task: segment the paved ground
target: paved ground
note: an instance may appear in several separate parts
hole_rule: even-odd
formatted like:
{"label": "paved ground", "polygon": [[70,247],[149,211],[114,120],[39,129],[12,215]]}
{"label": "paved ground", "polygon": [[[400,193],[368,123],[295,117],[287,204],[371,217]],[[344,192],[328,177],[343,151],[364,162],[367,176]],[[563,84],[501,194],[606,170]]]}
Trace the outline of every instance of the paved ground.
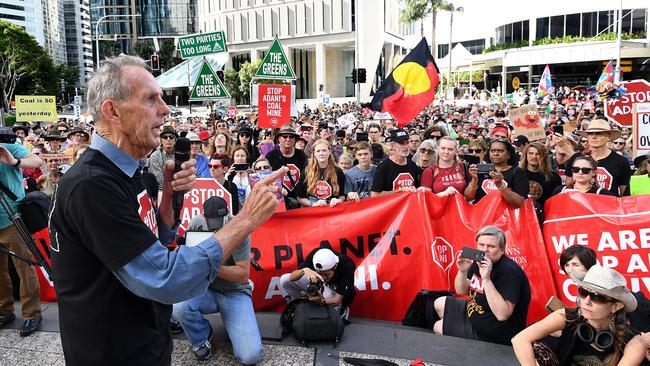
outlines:
{"label": "paved ground", "polygon": [[[263,360],[257,365],[320,366],[339,366],[348,365],[341,359],[345,357],[376,358],[393,361],[401,366],[408,366],[415,358],[421,358],[429,365],[447,366],[472,364],[489,366],[514,365],[516,360],[510,347],[435,335],[428,331],[415,328],[404,327],[396,323],[358,319],[352,319],[352,324],[347,327],[342,340],[335,348],[330,344],[314,344],[307,347],[302,345],[291,336],[279,341],[263,340]],[[57,305],[53,303],[46,303],[42,305],[44,319],[41,331],[24,338],[19,336],[18,330],[22,322],[18,319],[10,324],[6,329],[0,329],[0,366],[39,365],[65,365],[58,330],[58,312]],[[213,341],[213,356],[207,361],[199,362],[194,359],[190,349],[190,345],[183,334],[174,335],[174,349],[171,365],[240,365],[233,356],[232,350],[218,315],[207,316],[215,330]],[[263,338],[277,334],[279,314],[269,313],[258,313],[257,318]],[[16,315],[20,314],[20,304],[16,305]]]}

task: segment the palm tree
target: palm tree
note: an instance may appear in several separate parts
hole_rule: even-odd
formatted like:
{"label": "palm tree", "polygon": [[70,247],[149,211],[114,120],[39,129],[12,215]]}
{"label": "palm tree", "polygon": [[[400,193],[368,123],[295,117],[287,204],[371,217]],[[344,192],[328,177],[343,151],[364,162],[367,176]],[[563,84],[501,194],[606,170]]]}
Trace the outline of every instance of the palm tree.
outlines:
{"label": "palm tree", "polygon": [[[444,0],[405,0],[405,8],[400,13],[400,22],[407,24],[424,20],[430,13],[432,16],[432,23],[431,52],[435,60],[437,53],[436,36],[435,32],[436,24],[436,16],[439,11],[452,11],[456,9],[453,5]],[[424,36],[423,26],[421,24],[421,35]]]}

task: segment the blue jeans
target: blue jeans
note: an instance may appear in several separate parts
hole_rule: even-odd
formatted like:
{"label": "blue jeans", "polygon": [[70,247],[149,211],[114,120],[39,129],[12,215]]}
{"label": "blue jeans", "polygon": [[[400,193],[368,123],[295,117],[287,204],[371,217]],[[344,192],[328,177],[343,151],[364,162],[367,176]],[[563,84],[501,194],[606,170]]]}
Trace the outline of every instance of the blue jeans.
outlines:
{"label": "blue jeans", "polygon": [[205,294],[183,302],[173,305],[173,317],[180,322],[189,340],[193,346],[200,346],[206,341],[211,332],[211,324],[202,316],[205,314],[220,313],[233,347],[234,354],[242,364],[255,364],[260,360],[262,351],[261,339],[254,311],[251,297],[245,293],[237,291],[233,291],[222,293],[208,289]]}

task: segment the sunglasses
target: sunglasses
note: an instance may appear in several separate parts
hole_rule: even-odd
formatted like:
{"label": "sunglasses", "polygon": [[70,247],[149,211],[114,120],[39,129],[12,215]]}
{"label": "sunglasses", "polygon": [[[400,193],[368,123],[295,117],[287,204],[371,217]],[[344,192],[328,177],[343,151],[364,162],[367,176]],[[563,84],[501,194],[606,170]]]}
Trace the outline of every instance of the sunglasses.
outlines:
{"label": "sunglasses", "polygon": [[611,298],[605,295],[599,294],[589,291],[583,287],[579,287],[578,290],[578,294],[580,298],[584,299],[588,297],[590,298],[592,302],[599,304],[604,304],[610,302],[616,302],[617,300]]}
{"label": "sunglasses", "polygon": [[419,149],[420,153],[425,154],[433,154],[434,152],[433,150],[429,149],[428,149],[423,148]]}
{"label": "sunglasses", "polygon": [[593,168],[585,167],[572,167],[571,170],[572,172],[577,174],[577,173],[581,172],[583,174],[588,174],[592,172],[593,170]]}
{"label": "sunglasses", "polygon": [[166,136],[162,136],[161,139],[166,140],[174,140],[175,138],[175,136],[171,135],[164,135]]}
{"label": "sunglasses", "polygon": [[625,145],[625,142],[613,142],[614,145]]}
{"label": "sunglasses", "polygon": [[580,141],[582,144],[589,142],[585,139],[584,139]]}
{"label": "sunglasses", "polygon": [[432,135],[429,137],[434,138],[437,140],[438,140],[443,136],[439,135]]}
{"label": "sunglasses", "polygon": [[239,137],[245,137],[249,138],[252,136],[249,134],[245,133],[241,133],[240,132]]}
{"label": "sunglasses", "polygon": [[217,169],[222,167],[222,165],[220,164],[208,164],[208,168],[211,169]]}
{"label": "sunglasses", "polygon": [[297,138],[293,135],[280,135],[281,138],[288,139],[295,139]]}
{"label": "sunglasses", "polygon": [[264,166],[259,166],[255,167],[255,171],[259,171],[269,169],[270,169],[272,168],[268,165],[262,165]]}
{"label": "sunglasses", "polygon": [[484,150],[480,149],[468,149],[468,152],[471,153],[480,153]]}

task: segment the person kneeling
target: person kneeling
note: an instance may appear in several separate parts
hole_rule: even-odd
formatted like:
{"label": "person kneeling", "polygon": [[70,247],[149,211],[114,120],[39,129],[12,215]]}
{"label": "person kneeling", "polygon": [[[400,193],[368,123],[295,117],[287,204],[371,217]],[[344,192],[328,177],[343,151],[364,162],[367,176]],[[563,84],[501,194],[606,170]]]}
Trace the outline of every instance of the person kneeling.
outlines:
{"label": "person kneeling", "polygon": [[[354,284],[354,274],[356,266],[350,258],[343,254],[338,254],[327,248],[317,248],[311,252],[295,271],[282,275],[280,279],[280,290],[284,298],[290,301],[302,298],[307,298],[311,301],[335,306],[344,320],[348,320],[349,312],[348,307],[356,295]],[[316,293],[311,293],[309,284],[315,284],[311,288],[319,288],[323,290]]]}
{"label": "person kneeling", "polygon": [[505,255],[506,239],[502,230],[493,226],[485,226],[476,235],[477,249],[486,253],[481,262],[473,262],[458,255],[456,262],[458,269],[454,284],[457,294],[469,294],[467,300],[451,297],[441,297],[435,300],[434,307],[441,320],[435,323],[433,329],[436,334],[440,334],[504,344],[509,344],[512,337],[525,328],[528,308],[531,296],[530,286],[526,274],[517,263]]}
{"label": "person kneeling", "polygon": [[[202,295],[173,305],[173,317],[179,321],[192,346],[193,355],[199,360],[204,360],[209,358],[211,354],[211,346],[210,342],[213,332],[209,321],[204,318],[204,314],[220,313],[225,327],[232,344],[234,354],[242,364],[255,364],[260,360],[262,351],[261,338],[253,307],[251,295],[252,290],[248,281],[250,272],[250,236],[248,236],[222,265],[215,279],[210,285],[206,293]],[[232,216],[228,214],[227,204],[222,198],[214,196],[204,202],[204,215],[198,215],[193,218],[188,226],[188,232],[195,230],[200,230],[213,232],[219,230]],[[192,244],[188,238],[188,245]]]}

